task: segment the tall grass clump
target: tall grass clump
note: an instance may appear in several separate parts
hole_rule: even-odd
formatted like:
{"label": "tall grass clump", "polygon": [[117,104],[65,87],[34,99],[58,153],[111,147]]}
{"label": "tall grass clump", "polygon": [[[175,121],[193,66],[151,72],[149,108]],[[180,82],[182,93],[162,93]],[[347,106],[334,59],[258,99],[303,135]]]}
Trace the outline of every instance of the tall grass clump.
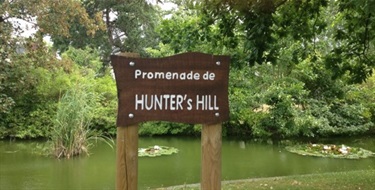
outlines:
{"label": "tall grass clump", "polygon": [[69,158],[73,156],[79,155],[83,153],[88,154],[88,149],[91,144],[90,144],[89,140],[95,137],[94,133],[89,127],[90,122],[92,118],[92,113],[94,106],[95,102],[95,98],[93,94],[88,89],[87,85],[77,84],[65,93],[61,98],[59,102],[57,112],[53,121],[54,125],[50,136],[52,143],[52,153],[55,157],[59,158],[64,157]]}

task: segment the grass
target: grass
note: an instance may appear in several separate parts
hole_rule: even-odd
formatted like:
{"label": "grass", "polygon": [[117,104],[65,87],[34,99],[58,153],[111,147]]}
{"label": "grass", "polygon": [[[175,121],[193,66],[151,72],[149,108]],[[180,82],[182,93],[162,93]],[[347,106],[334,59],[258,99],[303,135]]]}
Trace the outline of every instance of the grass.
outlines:
{"label": "grass", "polygon": [[[276,190],[334,190],[338,189],[343,190],[370,190],[374,189],[375,185],[375,170],[365,170],[342,172],[315,174],[291,176],[264,178],[241,180],[230,181],[222,182],[222,189],[227,190],[271,190],[269,189]],[[193,185],[188,185],[164,188],[158,190],[191,190],[200,189],[198,183]]]}
{"label": "grass", "polygon": [[96,137],[95,136],[89,126],[92,116],[93,102],[93,98],[92,94],[88,93],[86,87],[83,85],[77,85],[66,92],[61,99],[59,103],[57,113],[54,119],[54,126],[50,138],[52,142],[52,154],[57,158],[65,157],[68,158],[85,153],[88,154],[88,149],[92,143],[88,141]]}

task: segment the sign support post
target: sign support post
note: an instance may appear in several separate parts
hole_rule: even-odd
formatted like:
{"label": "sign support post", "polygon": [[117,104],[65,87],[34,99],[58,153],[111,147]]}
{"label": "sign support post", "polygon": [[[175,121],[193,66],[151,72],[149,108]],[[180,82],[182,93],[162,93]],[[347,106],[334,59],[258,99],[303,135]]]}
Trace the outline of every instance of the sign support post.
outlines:
{"label": "sign support post", "polygon": [[[136,190],[138,183],[138,124],[134,124],[129,126],[117,126],[116,149],[116,190]],[[128,57],[139,57],[139,54],[131,53],[122,53],[121,56]]]}
{"label": "sign support post", "polygon": [[116,158],[117,162],[116,175],[116,190],[136,190],[138,181],[138,125],[130,125],[132,126],[117,127],[116,150],[117,154]]}
{"label": "sign support post", "polygon": [[201,190],[216,190],[221,189],[221,158],[222,136],[222,124],[215,124],[213,125],[203,125],[202,129],[201,138]]}

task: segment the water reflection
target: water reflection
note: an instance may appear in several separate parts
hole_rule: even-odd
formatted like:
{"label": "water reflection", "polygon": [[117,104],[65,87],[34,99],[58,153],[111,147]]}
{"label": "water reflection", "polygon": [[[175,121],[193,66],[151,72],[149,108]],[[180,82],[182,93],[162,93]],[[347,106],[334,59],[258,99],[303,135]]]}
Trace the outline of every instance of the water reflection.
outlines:
{"label": "water reflection", "polygon": [[[34,153],[35,147],[41,144],[41,142],[19,141],[14,142],[0,141],[0,189],[114,189],[115,183],[115,150],[103,143],[96,146],[89,157],[80,157],[68,160],[57,160],[52,158],[44,157]],[[291,175],[326,172],[368,169],[375,169],[375,158],[353,160],[307,157],[289,153],[280,145],[250,141],[225,139],[222,145],[222,179],[226,180]],[[156,145],[177,147],[180,153],[167,156],[152,158],[145,157],[139,158],[139,189],[146,189],[150,187],[156,187],[176,185],[187,183],[198,183],[200,179],[200,171],[201,147],[199,138],[174,138],[140,138],[139,143],[140,148]],[[343,143],[350,146],[359,146],[375,152],[375,138],[363,138],[361,139],[327,139],[324,143]]]}

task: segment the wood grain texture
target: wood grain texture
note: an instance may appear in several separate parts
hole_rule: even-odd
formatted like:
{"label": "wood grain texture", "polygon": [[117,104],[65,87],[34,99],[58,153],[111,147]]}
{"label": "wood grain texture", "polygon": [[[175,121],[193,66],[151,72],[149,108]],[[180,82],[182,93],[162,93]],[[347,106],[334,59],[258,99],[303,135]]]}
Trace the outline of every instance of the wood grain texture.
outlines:
{"label": "wood grain texture", "polygon": [[[226,56],[219,56],[194,52],[190,52],[161,58],[134,58],[115,55],[111,55],[111,63],[114,69],[119,101],[119,105],[117,123],[118,126],[125,126],[147,121],[165,121],[195,124],[212,124],[224,122],[229,119],[228,83],[229,73],[230,57]],[[166,79],[168,74],[174,73],[178,75],[182,73],[193,73],[199,76],[197,80],[179,79],[179,77],[171,79]],[[207,73],[214,74],[213,80],[204,79]],[[205,97],[204,106],[198,104],[198,97],[202,103],[202,97]],[[155,98],[158,99],[162,106],[157,106]],[[149,78],[142,75],[148,73],[151,74]],[[135,73],[142,73],[141,76]],[[130,113],[134,117],[129,117]],[[179,101],[181,103],[175,104]]]}
{"label": "wood grain texture", "polygon": [[[117,125],[116,151],[116,190],[137,190],[138,182],[138,123],[133,125],[125,126],[121,126]],[[125,52],[120,54],[120,56],[127,57],[137,57],[141,56],[137,53],[133,53]]]}
{"label": "wood grain texture", "polygon": [[222,136],[222,124],[215,124],[213,125],[203,125],[201,137],[201,162],[202,166],[201,170],[201,190],[221,190],[221,158]]}
{"label": "wood grain texture", "polygon": [[116,143],[117,153],[116,158],[117,162],[116,175],[116,190],[137,190],[138,180],[138,125],[130,125],[132,126],[121,127],[117,127],[117,136]]}

